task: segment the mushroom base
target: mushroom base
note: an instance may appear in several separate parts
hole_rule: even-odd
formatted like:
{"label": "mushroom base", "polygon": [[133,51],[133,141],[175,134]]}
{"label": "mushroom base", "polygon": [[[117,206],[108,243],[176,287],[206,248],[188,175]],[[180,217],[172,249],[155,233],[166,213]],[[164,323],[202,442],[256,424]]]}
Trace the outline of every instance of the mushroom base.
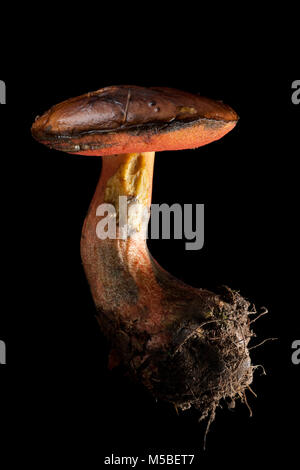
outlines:
{"label": "mushroom base", "polygon": [[[207,417],[214,418],[215,411],[223,398],[231,408],[238,397],[245,401],[244,391],[252,383],[253,371],[247,346],[252,334],[249,324],[249,305],[239,294],[228,289],[226,294],[228,301],[224,302],[223,297],[215,296],[215,309],[204,321],[199,310],[195,316],[185,315],[185,307],[181,312],[177,311],[175,320],[171,324],[166,320],[166,324],[161,326],[162,330],[152,337],[147,331],[141,331],[123,318],[114,319],[112,312],[104,312],[98,308],[98,321],[103,332],[109,339],[111,344],[110,367],[121,366],[124,372],[145,385],[154,397],[171,403],[178,409],[186,410],[193,405],[200,413],[200,420]],[[212,308],[212,293],[200,289],[201,303],[204,310]]]}

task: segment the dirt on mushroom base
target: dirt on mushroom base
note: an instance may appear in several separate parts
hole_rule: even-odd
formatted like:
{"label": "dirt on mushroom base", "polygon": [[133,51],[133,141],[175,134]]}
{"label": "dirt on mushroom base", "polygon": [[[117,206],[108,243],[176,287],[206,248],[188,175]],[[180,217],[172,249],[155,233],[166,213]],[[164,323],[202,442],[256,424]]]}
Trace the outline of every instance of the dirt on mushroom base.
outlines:
{"label": "dirt on mushroom base", "polygon": [[[249,316],[255,314],[256,310],[238,293],[226,287],[222,295],[216,295],[216,306],[206,320],[201,319],[197,316],[184,318],[184,315],[179,315],[176,323],[172,325],[171,340],[164,346],[150,351],[147,345],[147,336],[143,337],[132,329],[132,325],[120,324],[118,338],[114,338],[114,345],[123,355],[126,372],[145,385],[148,390],[157,398],[169,402],[177,409],[186,410],[192,406],[200,412],[200,421],[208,417],[207,432],[215,417],[216,410],[224,399],[231,409],[239,398],[248,406],[245,391],[252,384],[254,366],[251,365],[248,347],[248,343],[254,334],[251,330]],[[199,290],[203,295],[203,307],[207,301],[207,305],[211,310],[211,292]],[[103,328],[103,313],[102,311],[100,324]],[[115,331],[115,327],[111,325],[110,334]],[[131,342],[129,347],[127,339]]]}
{"label": "dirt on mushroom base", "polygon": [[229,398],[233,400],[252,382],[252,369],[247,345],[253,334],[250,329],[249,320],[249,303],[237,293],[227,289],[231,297],[230,302],[222,302],[221,307],[212,312],[211,318],[198,324],[193,321],[183,321],[175,332],[173,338],[174,351],[168,353],[168,357],[159,364],[160,384],[153,387],[158,394],[183,410],[193,405],[201,411],[202,418],[206,417],[210,412],[214,412],[222,398]]}

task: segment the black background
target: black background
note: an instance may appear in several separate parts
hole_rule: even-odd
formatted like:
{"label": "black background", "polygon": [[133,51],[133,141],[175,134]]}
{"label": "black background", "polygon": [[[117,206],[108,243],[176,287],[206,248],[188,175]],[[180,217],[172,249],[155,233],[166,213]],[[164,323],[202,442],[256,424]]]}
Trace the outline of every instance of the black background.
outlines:
{"label": "black background", "polygon": [[[195,453],[195,465],[224,464],[239,467],[243,457],[249,464],[262,463],[274,464],[283,455],[287,466],[296,459],[299,434],[299,367],[291,363],[291,343],[300,336],[298,298],[297,228],[298,208],[297,134],[300,108],[291,103],[291,83],[297,76],[283,79],[267,68],[209,67],[192,48],[189,58],[185,52],[163,47],[158,57],[156,45],[149,43],[141,56],[136,50],[108,47],[82,61],[83,51],[77,51],[78,62],[53,49],[45,58],[28,52],[28,67],[13,73],[12,68],[2,69],[0,78],[7,84],[7,104],[0,107],[2,145],[1,152],[3,259],[4,290],[0,337],[7,345],[7,365],[0,368],[1,395],[1,441],[12,463],[18,458],[36,464],[46,463],[81,464],[86,468],[101,468],[105,457],[111,454],[146,456],[150,453]],[[161,265],[179,278],[194,286],[212,288],[225,284],[239,291],[260,309],[267,306],[269,313],[253,324],[257,336],[252,345],[273,337],[279,338],[252,351],[253,364],[263,364],[268,375],[257,369],[253,387],[258,396],[247,395],[253,414],[251,419],[246,405],[238,404],[235,411],[219,410],[208,437],[207,451],[201,450],[205,424],[198,424],[196,411],[190,410],[177,416],[171,406],[155,402],[148,394],[115,373],[107,371],[107,345],[97,326],[94,306],[81,264],[79,249],[81,228],[101,170],[101,158],[71,156],[45,148],[31,138],[30,128],[34,118],[59,101],[106,86],[119,84],[133,84],[145,86],[168,86],[202,94],[229,104],[239,113],[240,120],[236,128],[221,140],[196,150],[160,153],[156,157],[153,196],[153,203],[205,203],[205,244],[201,251],[185,251],[184,241],[149,241],[151,252]]]}

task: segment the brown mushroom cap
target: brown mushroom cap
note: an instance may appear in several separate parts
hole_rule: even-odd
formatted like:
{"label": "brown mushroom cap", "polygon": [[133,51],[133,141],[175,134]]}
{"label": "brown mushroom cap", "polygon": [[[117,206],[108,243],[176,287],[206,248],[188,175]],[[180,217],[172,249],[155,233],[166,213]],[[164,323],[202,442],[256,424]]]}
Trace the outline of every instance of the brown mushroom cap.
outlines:
{"label": "brown mushroom cap", "polygon": [[135,86],[111,86],[67,100],[54,106],[40,117],[36,118],[32,128],[32,134],[35,139],[50,147],[67,152],[88,155],[107,155],[123,153],[152,151],[173,150],[199,147],[220,138],[234,127],[238,119],[237,114],[228,106],[220,102],[175,89],[158,87],[146,88]]}

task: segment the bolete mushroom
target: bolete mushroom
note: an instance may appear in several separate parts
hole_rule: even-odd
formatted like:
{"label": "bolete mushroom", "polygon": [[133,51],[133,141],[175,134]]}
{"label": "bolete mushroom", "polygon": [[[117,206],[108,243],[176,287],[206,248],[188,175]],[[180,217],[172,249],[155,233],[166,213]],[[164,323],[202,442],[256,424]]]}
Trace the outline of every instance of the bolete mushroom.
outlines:
{"label": "bolete mushroom", "polygon": [[[166,272],[150,255],[146,245],[145,224],[140,211],[130,210],[137,202],[149,211],[151,200],[153,168],[155,151],[196,148],[221,138],[236,126],[238,116],[229,106],[217,101],[169,88],[146,88],[134,86],[113,86],[61,102],[36,119],[32,127],[32,135],[38,141],[54,149],[76,154],[102,156],[103,162],[101,177],[84,223],[81,242],[81,253],[84,267],[96,307],[99,324],[111,343],[110,367],[120,364],[151,391],[154,396],[172,403],[177,408],[185,409],[193,405],[200,410],[202,418],[209,415],[211,421],[221,399],[227,399],[232,404],[238,396],[243,397],[245,389],[252,381],[252,368],[247,345],[251,336],[249,317],[249,303],[238,294],[228,288],[221,294],[191,287]],[[96,209],[105,202],[116,206],[117,237],[102,239],[97,235],[97,225],[100,219]],[[127,235],[123,235],[119,217],[119,196],[127,196]]]}

